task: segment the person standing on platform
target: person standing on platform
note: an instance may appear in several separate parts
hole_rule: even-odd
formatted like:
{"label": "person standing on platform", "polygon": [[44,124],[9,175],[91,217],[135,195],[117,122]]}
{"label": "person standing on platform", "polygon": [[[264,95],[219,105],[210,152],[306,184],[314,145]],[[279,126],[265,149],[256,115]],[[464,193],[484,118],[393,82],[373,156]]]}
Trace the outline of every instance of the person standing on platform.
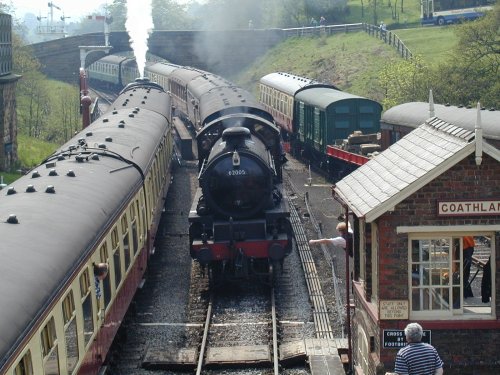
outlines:
{"label": "person standing on platform", "polygon": [[407,343],[407,345],[399,350],[396,356],[394,372],[399,375],[443,375],[443,363],[437,351],[432,345],[421,342],[423,334],[423,328],[417,323],[409,323],[404,330]]}

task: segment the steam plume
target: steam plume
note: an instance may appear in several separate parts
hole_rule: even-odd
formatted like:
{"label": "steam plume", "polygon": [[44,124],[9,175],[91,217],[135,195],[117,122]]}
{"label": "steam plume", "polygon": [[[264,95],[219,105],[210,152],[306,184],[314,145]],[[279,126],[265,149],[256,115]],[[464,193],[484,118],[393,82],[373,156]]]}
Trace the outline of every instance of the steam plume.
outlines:
{"label": "steam plume", "polygon": [[144,71],[146,60],[146,53],[148,49],[147,43],[149,36],[152,31],[153,27],[151,4],[149,1],[144,2],[139,0],[127,0],[127,18],[125,25],[130,38],[130,42],[135,56],[140,76],[144,76]]}

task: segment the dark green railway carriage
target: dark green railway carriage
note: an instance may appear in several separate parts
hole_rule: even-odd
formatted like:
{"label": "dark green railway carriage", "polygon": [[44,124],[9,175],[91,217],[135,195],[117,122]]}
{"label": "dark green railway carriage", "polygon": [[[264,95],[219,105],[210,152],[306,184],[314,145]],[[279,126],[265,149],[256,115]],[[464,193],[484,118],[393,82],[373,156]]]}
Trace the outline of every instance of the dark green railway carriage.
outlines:
{"label": "dark green railway carriage", "polygon": [[365,98],[329,88],[312,88],[298,92],[295,96],[294,103],[294,131],[300,151],[318,155],[326,157],[326,145],[335,145],[357,130],[361,131],[365,134],[379,132],[382,107],[378,102]]}

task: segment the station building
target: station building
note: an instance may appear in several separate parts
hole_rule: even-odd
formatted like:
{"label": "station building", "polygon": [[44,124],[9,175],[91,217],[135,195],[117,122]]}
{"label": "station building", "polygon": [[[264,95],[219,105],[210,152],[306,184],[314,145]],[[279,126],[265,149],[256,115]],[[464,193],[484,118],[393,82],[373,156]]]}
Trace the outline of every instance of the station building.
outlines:
{"label": "station building", "polygon": [[8,171],[14,167],[17,160],[17,125],[16,102],[16,85],[21,76],[12,73],[13,62],[12,47],[12,17],[7,14],[0,13],[0,171]]}
{"label": "station building", "polygon": [[[377,156],[337,183],[334,188],[335,198],[342,202],[354,225],[354,270],[351,288],[354,312],[351,326],[352,348],[352,363],[356,374],[375,375],[393,371],[397,351],[405,344],[404,329],[409,322],[418,322],[424,328],[424,340],[435,346],[444,362],[444,374],[498,374],[500,369],[500,281],[498,275],[500,264],[500,150],[483,140],[480,119],[474,131],[456,127],[434,116]],[[463,251],[467,241],[466,237],[473,237],[474,249],[470,274],[467,281],[467,261]]]}

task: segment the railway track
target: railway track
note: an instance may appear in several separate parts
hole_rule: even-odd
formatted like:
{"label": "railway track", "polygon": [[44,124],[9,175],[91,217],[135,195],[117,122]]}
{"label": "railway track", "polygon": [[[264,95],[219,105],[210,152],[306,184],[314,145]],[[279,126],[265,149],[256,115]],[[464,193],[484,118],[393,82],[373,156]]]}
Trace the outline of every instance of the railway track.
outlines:
{"label": "railway track", "polygon": [[275,375],[279,374],[278,341],[278,324],[276,311],[275,288],[270,286],[245,281],[236,285],[231,285],[223,290],[211,289],[199,352],[196,374],[201,375],[204,369],[210,367],[261,367],[272,368]]}

